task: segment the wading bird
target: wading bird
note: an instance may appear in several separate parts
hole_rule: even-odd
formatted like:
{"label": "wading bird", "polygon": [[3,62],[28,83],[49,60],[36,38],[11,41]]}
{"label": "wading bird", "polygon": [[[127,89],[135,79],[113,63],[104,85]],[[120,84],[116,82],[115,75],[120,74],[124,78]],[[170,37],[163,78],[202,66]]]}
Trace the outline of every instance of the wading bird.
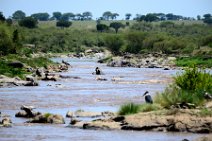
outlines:
{"label": "wading bird", "polygon": [[148,91],[147,91],[142,95],[146,97],[145,98],[146,103],[152,104],[153,102],[152,97],[150,96]]}

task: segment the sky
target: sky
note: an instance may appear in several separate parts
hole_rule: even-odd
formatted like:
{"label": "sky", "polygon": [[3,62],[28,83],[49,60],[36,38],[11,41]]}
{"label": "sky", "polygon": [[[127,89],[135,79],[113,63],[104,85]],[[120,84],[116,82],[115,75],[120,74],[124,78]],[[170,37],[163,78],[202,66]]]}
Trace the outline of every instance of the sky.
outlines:
{"label": "sky", "polygon": [[212,0],[0,0],[0,11],[4,13],[2,14],[6,17],[12,16],[13,13],[18,10],[21,10],[26,13],[27,16],[30,16],[32,14],[42,12],[48,12],[51,16],[53,12],[58,11],[63,13],[70,12],[74,13],[74,14],[78,13],[82,13],[88,11],[92,13],[94,19],[102,16],[105,11],[110,11],[113,13],[117,13],[120,15],[117,19],[124,19],[126,13],[131,13],[134,18],[136,14],[140,14],[144,15],[148,13],[172,13],[177,15],[181,15],[187,17],[192,17],[196,18],[198,14],[199,15],[203,15],[207,13],[212,14]]}

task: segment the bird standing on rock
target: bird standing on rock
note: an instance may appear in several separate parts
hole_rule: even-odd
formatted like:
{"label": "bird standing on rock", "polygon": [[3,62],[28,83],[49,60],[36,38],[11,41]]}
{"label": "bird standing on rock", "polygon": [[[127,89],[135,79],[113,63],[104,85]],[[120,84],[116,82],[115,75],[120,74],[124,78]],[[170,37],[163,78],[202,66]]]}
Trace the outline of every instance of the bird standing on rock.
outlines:
{"label": "bird standing on rock", "polygon": [[146,103],[151,104],[153,104],[153,101],[151,96],[150,96],[148,91],[147,91],[142,95],[146,97],[145,98]]}

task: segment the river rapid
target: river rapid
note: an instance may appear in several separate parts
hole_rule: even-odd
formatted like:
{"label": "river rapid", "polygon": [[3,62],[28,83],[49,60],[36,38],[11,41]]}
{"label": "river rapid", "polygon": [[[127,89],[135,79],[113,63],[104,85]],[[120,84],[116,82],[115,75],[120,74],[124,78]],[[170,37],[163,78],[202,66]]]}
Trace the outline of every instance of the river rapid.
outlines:
{"label": "river rapid", "polygon": [[[98,64],[95,60],[89,59],[83,59],[63,58],[63,59],[71,64],[72,68],[70,68],[68,72],[61,73],[62,75],[81,78],[77,79],[74,78],[64,79],[54,82],[48,81],[49,82],[41,81],[39,82],[39,86],[35,87],[23,87],[1,88],[0,91],[0,110],[3,115],[9,115],[13,123],[12,128],[0,128],[0,140],[5,141],[24,141],[28,140],[32,141],[36,140],[49,141],[57,141],[59,140],[64,141],[68,140],[85,141],[91,140],[106,141],[104,140],[116,141],[120,140],[125,141],[137,141],[135,140],[144,141],[180,141],[185,138],[191,140],[192,140],[203,135],[200,134],[182,133],[147,132],[141,131],[120,131],[116,130],[112,131],[92,130],[86,130],[67,127],[69,125],[70,119],[65,117],[66,125],[35,124],[23,123],[28,119],[19,118],[15,118],[15,113],[17,113],[22,105],[32,105],[36,107],[35,111],[45,112],[59,114],[65,116],[68,111],[75,111],[81,109],[87,111],[101,112],[106,111],[111,111],[116,112],[121,105],[128,102],[143,103],[145,99],[141,96],[147,89],[153,97],[157,91],[158,92],[163,91],[166,86],[172,82],[171,77],[177,74],[177,70],[150,69],[148,68],[116,68],[108,67],[104,64]],[[92,74],[97,66],[105,73],[100,77],[107,79],[107,81],[96,81],[97,76]],[[53,58],[54,61],[61,62],[62,58]],[[86,118],[82,120],[90,120],[92,119]]]}

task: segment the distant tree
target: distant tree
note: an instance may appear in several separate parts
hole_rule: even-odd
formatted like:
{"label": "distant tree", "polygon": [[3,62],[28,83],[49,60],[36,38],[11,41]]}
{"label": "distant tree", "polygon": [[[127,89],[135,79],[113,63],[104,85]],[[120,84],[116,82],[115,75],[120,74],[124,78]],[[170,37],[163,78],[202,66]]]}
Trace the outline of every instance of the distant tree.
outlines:
{"label": "distant tree", "polygon": [[25,17],[25,18],[19,21],[19,25],[24,27],[31,28],[35,28],[37,26],[38,22],[37,20],[32,17]]}
{"label": "distant tree", "polygon": [[212,15],[210,14],[206,14],[202,16],[204,17],[203,21],[205,23],[211,25],[212,23]]}
{"label": "distant tree", "polygon": [[27,16],[26,15],[23,11],[19,10],[18,10],[14,12],[12,16],[12,19],[19,20],[23,19]]}
{"label": "distant tree", "polygon": [[107,12],[104,12],[102,16],[105,20],[109,20],[111,18],[112,14],[110,11],[105,11]]}
{"label": "distant tree", "polygon": [[99,24],[96,25],[97,32],[98,31],[102,32],[108,30],[109,28],[107,25],[99,23]]}
{"label": "distant tree", "polygon": [[114,28],[116,33],[118,32],[119,28],[124,28],[124,25],[120,22],[112,22],[110,25],[111,28]]}
{"label": "distant tree", "polygon": [[78,19],[76,20],[82,20],[83,17],[84,16],[79,13],[78,13],[74,16]]}
{"label": "distant tree", "polygon": [[129,13],[127,13],[126,12],[125,17],[126,20],[130,20],[130,17],[133,16]]}
{"label": "distant tree", "polygon": [[84,20],[91,20],[92,18],[92,13],[87,11],[85,12],[82,13],[82,14],[84,18]]}
{"label": "distant tree", "polygon": [[159,18],[154,14],[149,13],[149,14],[146,15],[144,19],[146,22],[151,22],[159,20]]}
{"label": "distant tree", "polygon": [[62,16],[62,13],[60,12],[53,12],[53,16],[56,20],[60,20]]}
{"label": "distant tree", "polygon": [[144,20],[146,16],[144,15],[136,14],[136,17],[134,19],[137,21],[144,21]]}
{"label": "distant tree", "polygon": [[63,15],[62,13],[61,20],[64,21],[69,21],[70,17],[70,13],[64,13]]}
{"label": "distant tree", "polygon": [[6,20],[2,12],[0,12],[0,21],[4,21],[3,22]]}
{"label": "distant tree", "polygon": [[119,14],[117,13],[112,13],[111,16],[112,21],[113,20],[117,18],[118,15],[119,17]]}
{"label": "distant tree", "polygon": [[201,16],[199,15],[197,15],[197,20],[201,20]]}
{"label": "distant tree", "polygon": [[45,21],[49,20],[50,15],[47,13],[37,13],[33,14],[30,16],[36,19],[41,21]]}
{"label": "distant tree", "polygon": [[61,20],[57,22],[56,25],[57,27],[66,28],[70,27],[72,24],[72,22],[63,20]]}
{"label": "distant tree", "polygon": [[168,13],[167,15],[166,13],[167,20],[174,20],[174,15],[172,13]]}

